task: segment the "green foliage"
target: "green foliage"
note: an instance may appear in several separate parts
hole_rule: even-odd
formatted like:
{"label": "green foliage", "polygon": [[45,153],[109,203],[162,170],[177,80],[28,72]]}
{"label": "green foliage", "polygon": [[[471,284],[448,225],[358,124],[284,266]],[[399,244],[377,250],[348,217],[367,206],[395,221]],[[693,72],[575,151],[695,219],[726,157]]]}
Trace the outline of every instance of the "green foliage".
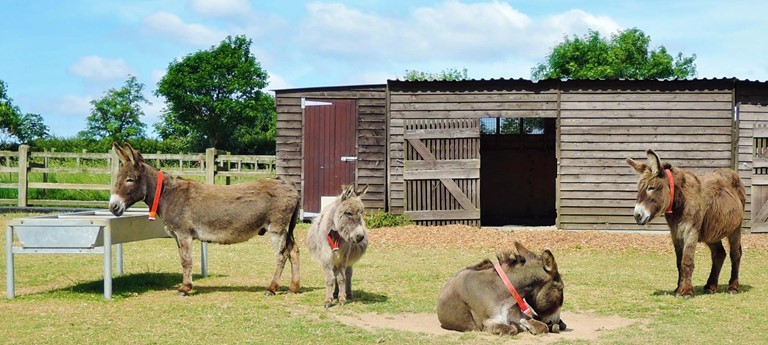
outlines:
{"label": "green foliage", "polygon": [[143,95],[144,84],[138,82],[135,76],[129,76],[122,88],[118,89],[109,89],[103,98],[91,101],[92,109],[87,119],[87,129],[79,133],[80,137],[87,139],[102,139],[106,138],[112,141],[121,142],[128,140],[145,137],[145,131],[146,125],[139,118],[145,114],[141,108],[142,103],[150,104]]}
{"label": "green foliage", "polygon": [[161,138],[178,141],[190,150],[199,151],[209,147],[230,151],[234,153],[263,153],[274,152],[276,118],[274,97],[262,91],[266,87],[268,75],[250,51],[251,41],[244,36],[228,37],[217,46],[187,56],[180,60],[174,60],[169,66],[167,74],[160,80],[156,94],[165,98],[168,106],[156,128]]}
{"label": "green foliage", "polygon": [[27,113],[22,116],[16,135],[21,143],[27,144],[37,139],[45,138],[49,136],[49,130],[48,126],[44,124],[43,117],[39,114]]}
{"label": "green foliage", "polygon": [[[88,152],[110,152],[113,141],[111,138],[104,138],[99,140],[76,137],[71,138],[49,137],[32,141],[30,145],[33,150],[42,151],[73,152],[81,152],[84,150]],[[156,152],[171,153],[187,153],[194,152],[186,149],[180,142],[171,140],[161,140],[150,138],[139,138],[128,141],[134,148],[142,152],[152,153]]]}
{"label": "green foliage", "polygon": [[409,225],[413,223],[403,215],[399,214],[391,214],[382,210],[379,210],[375,213],[373,213],[366,216],[365,219],[367,227],[373,229],[373,228],[390,227]]}
{"label": "green foliage", "polygon": [[539,64],[532,69],[532,80],[540,80],[550,78],[585,79],[656,79],[673,78],[682,79],[696,76],[695,54],[686,58],[679,52],[675,58],[669,54],[663,45],[654,50],[649,50],[650,38],[639,29],[633,28],[611,35],[610,39],[601,37],[597,31],[590,31],[583,37],[574,36],[570,38],[566,37],[563,42],[554,47],[547,57],[547,61]]}
{"label": "green foliage", "polygon": [[425,72],[413,70],[406,70],[406,74],[404,75],[404,79],[408,81],[456,81],[465,80],[469,79],[466,67],[461,70],[449,68],[437,73]]}
{"label": "green foliage", "polygon": [[13,99],[8,96],[6,84],[0,79],[0,148],[6,148],[10,143],[10,139],[17,133],[21,120],[21,113],[18,107],[13,104]]}

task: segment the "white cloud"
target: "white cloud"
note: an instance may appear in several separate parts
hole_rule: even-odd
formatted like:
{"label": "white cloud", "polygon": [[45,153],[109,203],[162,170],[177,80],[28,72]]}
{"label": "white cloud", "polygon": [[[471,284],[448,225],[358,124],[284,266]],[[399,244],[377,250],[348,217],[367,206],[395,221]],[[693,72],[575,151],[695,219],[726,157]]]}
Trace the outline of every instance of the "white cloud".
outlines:
{"label": "white cloud", "polygon": [[166,74],[168,70],[158,70],[156,69],[151,71],[151,81],[152,85],[156,85]]}
{"label": "white cloud", "polygon": [[69,71],[74,74],[89,80],[96,81],[107,81],[125,79],[127,75],[135,73],[127,64],[123,59],[109,59],[98,56],[84,56],[69,67]]}
{"label": "white cloud", "polygon": [[197,46],[207,46],[212,45],[222,40],[227,34],[225,32],[210,28],[200,24],[190,24],[183,21],[177,16],[173,14],[165,12],[157,12],[145,18],[144,22],[147,29],[153,32],[165,35],[184,43]]}
{"label": "white cloud", "polygon": [[277,74],[273,73],[269,73],[267,91],[292,88],[293,86],[288,83],[284,78]]}
{"label": "white cloud", "polygon": [[252,11],[250,4],[245,0],[192,0],[191,3],[192,8],[196,13],[207,16],[218,17],[241,17],[250,15]]}

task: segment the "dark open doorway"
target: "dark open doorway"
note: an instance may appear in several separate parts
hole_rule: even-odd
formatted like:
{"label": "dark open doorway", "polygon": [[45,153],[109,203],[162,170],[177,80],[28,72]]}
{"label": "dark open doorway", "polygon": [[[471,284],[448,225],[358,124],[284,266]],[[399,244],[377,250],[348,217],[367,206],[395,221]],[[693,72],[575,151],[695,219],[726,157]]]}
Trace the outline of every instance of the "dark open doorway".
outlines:
{"label": "dark open doorway", "polygon": [[481,225],[486,226],[523,225],[539,226],[556,224],[556,178],[557,172],[555,119],[545,118],[482,118],[481,123],[481,167],[480,172],[481,184]]}

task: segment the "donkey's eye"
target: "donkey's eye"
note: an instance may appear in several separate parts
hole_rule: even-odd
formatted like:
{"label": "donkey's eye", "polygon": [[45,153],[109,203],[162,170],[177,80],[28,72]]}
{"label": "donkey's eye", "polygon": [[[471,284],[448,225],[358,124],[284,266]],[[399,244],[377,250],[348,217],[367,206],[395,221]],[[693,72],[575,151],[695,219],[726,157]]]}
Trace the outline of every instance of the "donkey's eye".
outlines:
{"label": "donkey's eye", "polygon": [[135,181],[135,179],[133,178],[127,178],[126,181],[126,183],[134,183]]}
{"label": "donkey's eye", "polygon": [[651,186],[647,188],[647,190],[652,192],[653,191],[656,189],[655,187]]}
{"label": "donkey's eye", "polygon": [[349,211],[345,211],[344,214],[349,217],[350,217],[354,214],[353,213]]}

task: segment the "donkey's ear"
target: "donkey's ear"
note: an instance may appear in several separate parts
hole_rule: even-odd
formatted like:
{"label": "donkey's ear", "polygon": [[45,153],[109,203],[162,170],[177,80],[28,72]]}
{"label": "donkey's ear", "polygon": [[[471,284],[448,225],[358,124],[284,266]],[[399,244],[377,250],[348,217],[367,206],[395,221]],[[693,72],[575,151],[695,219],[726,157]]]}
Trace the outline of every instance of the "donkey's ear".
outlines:
{"label": "donkey's ear", "polygon": [[519,242],[515,241],[514,244],[517,251],[518,255],[522,256],[527,259],[532,259],[530,260],[537,259],[537,258],[536,254],[535,254],[526,248]]}
{"label": "donkey's ear", "polygon": [[661,161],[657,154],[653,150],[649,149],[647,152],[648,165],[651,169],[652,176],[663,176],[663,169]]}
{"label": "donkey's ear", "polygon": [[361,187],[355,191],[355,194],[358,196],[363,196],[366,192],[369,186],[368,184],[367,184],[362,187]]}
{"label": "donkey's ear", "polygon": [[132,155],[128,152],[127,152],[122,148],[115,142],[113,142],[113,150],[118,154],[119,158],[123,164],[127,164],[132,161]]}
{"label": "donkey's ear", "polygon": [[636,161],[631,158],[626,158],[626,161],[637,173],[642,174],[645,170],[647,166],[647,165],[641,162]]}
{"label": "donkey's ear", "polygon": [[552,275],[553,275],[558,272],[557,264],[555,260],[554,256],[550,250],[549,249],[545,249],[542,255],[542,259],[544,270]]}
{"label": "donkey's ear", "polygon": [[124,149],[128,154],[130,157],[130,163],[136,166],[140,165],[140,163],[144,162],[144,160],[140,153],[137,150],[133,149],[131,145],[127,142],[124,145]]}
{"label": "donkey's ear", "polygon": [[341,201],[346,200],[355,196],[355,194],[354,185],[342,185],[343,191],[341,197]]}

